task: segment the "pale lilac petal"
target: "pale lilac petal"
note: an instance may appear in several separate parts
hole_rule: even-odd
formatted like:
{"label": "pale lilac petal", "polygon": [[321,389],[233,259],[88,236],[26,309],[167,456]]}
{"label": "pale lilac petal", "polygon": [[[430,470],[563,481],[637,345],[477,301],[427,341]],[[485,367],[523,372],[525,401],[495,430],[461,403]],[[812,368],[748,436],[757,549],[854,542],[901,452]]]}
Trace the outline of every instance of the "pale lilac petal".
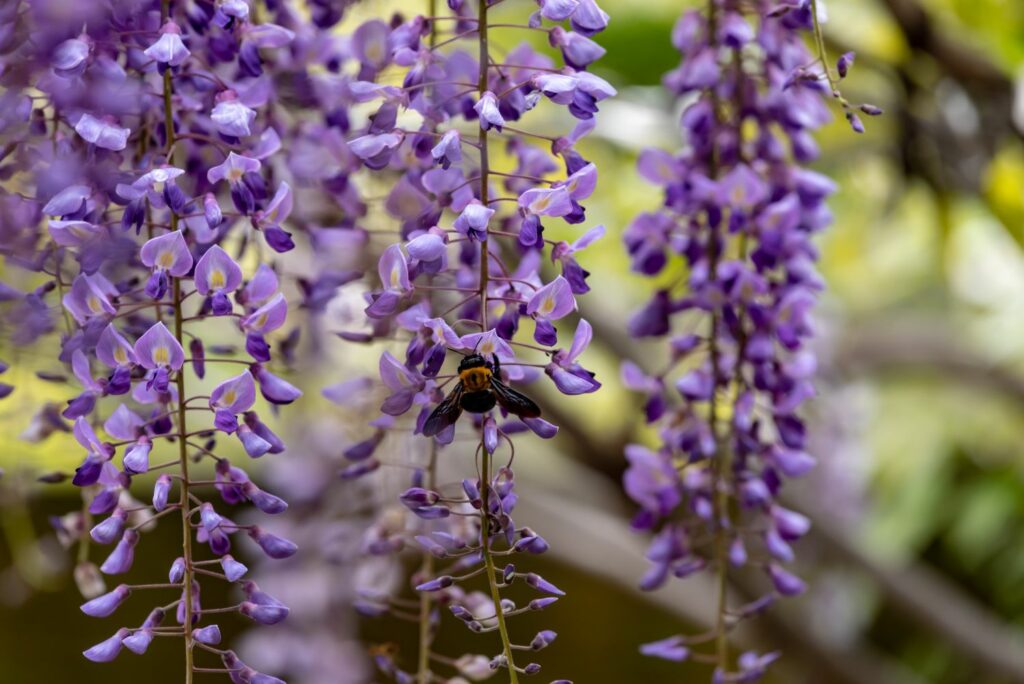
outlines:
{"label": "pale lilac petal", "polygon": [[246,370],[239,375],[224,381],[215,387],[210,396],[209,405],[213,408],[221,408],[237,414],[246,411],[252,407],[255,402],[256,396],[255,381],[250,371]]}
{"label": "pale lilac petal", "polygon": [[227,136],[242,137],[250,135],[252,125],[256,117],[256,112],[236,99],[227,99],[218,103],[211,112],[211,119],[220,133]]}
{"label": "pale lilac petal", "polygon": [[505,122],[499,110],[497,99],[494,93],[490,91],[486,91],[480,97],[479,101],[474,105],[474,109],[477,113],[479,117],[481,127],[485,130],[492,128],[500,131]]}
{"label": "pale lilac petal", "polygon": [[526,191],[520,196],[518,201],[519,205],[531,213],[537,215],[560,217],[568,215],[574,211],[571,196],[566,186],[550,188],[534,188]]}
{"label": "pale lilac petal", "polygon": [[412,287],[409,277],[407,261],[400,245],[393,244],[384,250],[378,262],[378,271],[382,284],[386,290],[403,293],[411,291]]}
{"label": "pale lilac petal", "polygon": [[262,213],[260,221],[275,225],[279,225],[285,221],[291,213],[293,206],[293,194],[290,185],[286,182],[282,181],[270,202]]}
{"label": "pale lilac petal", "polygon": [[406,248],[412,258],[422,261],[431,262],[441,258],[446,252],[447,248],[443,238],[433,233],[425,233],[407,242]]}
{"label": "pale lilac petal", "polygon": [[156,237],[146,242],[141,249],[140,254],[143,264],[148,267],[166,271],[174,277],[181,277],[187,275],[193,266],[193,257],[180,231],[173,231],[164,235]]}
{"label": "pale lilac petal", "polygon": [[265,23],[251,26],[245,31],[245,38],[260,48],[279,48],[284,47],[291,43],[295,36],[294,32],[281,26],[270,23]]}
{"label": "pale lilac petal", "polygon": [[575,360],[589,345],[593,336],[593,331],[592,327],[585,319],[581,318],[577,326],[571,346],[566,360],[570,362]]}
{"label": "pale lilac petal", "polygon": [[199,259],[195,269],[195,282],[196,288],[200,293],[205,295],[214,292],[231,292],[238,288],[242,280],[242,271],[239,265],[218,245],[214,245]]}
{"label": "pale lilac petal", "polygon": [[224,162],[209,169],[207,176],[209,183],[216,183],[222,180],[228,180],[232,185],[240,182],[245,174],[259,172],[262,163],[257,159],[239,155],[232,151]]}
{"label": "pale lilac petal", "polygon": [[130,130],[109,122],[101,120],[85,112],[75,125],[75,131],[85,140],[101,148],[117,151],[125,149]]}
{"label": "pale lilac petal", "polygon": [[564,277],[558,276],[550,283],[537,291],[527,304],[527,313],[550,320],[557,320],[576,310],[576,303],[569,283]]}
{"label": "pale lilac petal", "polygon": [[156,62],[173,66],[179,66],[191,55],[181,37],[181,30],[174,21],[168,21],[161,29],[161,35],[154,43],[144,50],[145,55]]}
{"label": "pale lilac petal", "polygon": [[567,180],[565,186],[571,198],[578,201],[588,198],[595,191],[597,180],[597,168],[595,164],[590,163],[585,166],[570,176]]}
{"label": "pale lilac petal", "polygon": [[135,345],[134,350],[139,363],[147,369],[155,369],[161,367],[168,367],[174,370],[180,369],[184,362],[185,357],[183,348],[162,322],[158,322],[139,338]]}
{"label": "pale lilac petal", "polygon": [[79,247],[105,232],[102,227],[85,221],[77,220],[66,221],[51,219],[48,224],[49,233],[56,244],[67,247]]}
{"label": "pale lilac petal", "polygon": [[283,294],[279,293],[264,305],[242,320],[242,327],[251,332],[265,333],[278,329],[284,324],[287,314],[287,302]]}

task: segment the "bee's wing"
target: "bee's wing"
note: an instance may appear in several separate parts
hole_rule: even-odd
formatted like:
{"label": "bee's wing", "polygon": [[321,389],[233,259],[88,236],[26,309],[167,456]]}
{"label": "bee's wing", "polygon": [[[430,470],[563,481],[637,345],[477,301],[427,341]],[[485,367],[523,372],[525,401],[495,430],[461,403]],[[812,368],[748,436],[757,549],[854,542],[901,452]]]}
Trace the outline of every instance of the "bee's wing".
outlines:
{"label": "bee's wing", "polygon": [[463,387],[460,381],[449,394],[433,411],[425,422],[422,431],[425,436],[430,437],[434,436],[456,422],[462,413],[461,401],[463,392]]}
{"label": "bee's wing", "polygon": [[541,416],[541,410],[532,400],[517,391],[512,389],[492,376],[491,385],[498,402],[504,408],[509,412],[521,418],[534,418]]}

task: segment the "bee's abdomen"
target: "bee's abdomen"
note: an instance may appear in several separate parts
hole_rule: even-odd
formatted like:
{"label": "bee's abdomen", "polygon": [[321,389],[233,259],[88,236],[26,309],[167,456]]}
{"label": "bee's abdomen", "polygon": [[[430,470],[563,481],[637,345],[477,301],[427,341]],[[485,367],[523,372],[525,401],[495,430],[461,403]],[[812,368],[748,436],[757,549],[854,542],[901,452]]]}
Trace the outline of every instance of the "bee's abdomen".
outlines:
{"label": "bee's abdomen", "polygon": [[485,367],[477,367],[464,370],[460,374],[460,379],[464,387],[467,392],[480,392],[490,387],[491,370]]}
{"label": "bee's abdomen", "polygon": [[497,402],[496,398],[493,391],[485,390],[474,392],[467,392],[462,395],[460,404],[465,411],[478,414],[487,412],[494,408]]}

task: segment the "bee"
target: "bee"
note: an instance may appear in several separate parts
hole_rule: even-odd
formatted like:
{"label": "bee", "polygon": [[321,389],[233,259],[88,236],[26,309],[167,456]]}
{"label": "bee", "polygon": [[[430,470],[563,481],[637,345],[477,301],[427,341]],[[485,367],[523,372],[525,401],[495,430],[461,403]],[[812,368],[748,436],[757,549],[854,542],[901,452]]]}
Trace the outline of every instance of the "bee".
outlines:
{"label": "bee", "polygon": [[458,368],[459,381],[451,392],[433,411],[424,424],[423,434],[428,437],[436,435],[456,422],[464,410],[473,413],[484,414],[499,404],[508,412],[522,418],[533,418],[541,416],[541,410],[531,399],[504,384],[500,379],[501,375],[500,362],[497,356],[493,355],[493,364],[477,353],[463,358]]}

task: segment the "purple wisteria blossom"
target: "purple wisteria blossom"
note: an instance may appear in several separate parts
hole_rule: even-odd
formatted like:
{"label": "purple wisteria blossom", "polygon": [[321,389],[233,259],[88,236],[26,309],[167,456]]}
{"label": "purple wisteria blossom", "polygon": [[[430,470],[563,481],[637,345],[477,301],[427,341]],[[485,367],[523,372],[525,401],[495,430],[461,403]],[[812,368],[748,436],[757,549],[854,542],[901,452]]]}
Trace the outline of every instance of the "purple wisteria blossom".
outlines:
{"label": "purple wisteria blossom", "polygon": [[[382,651],[374,658],[379,669],[397,682],[485,678],[496,670],[512,682],[541,670],[538,663],[523,663],[522,644],[506,623],[511,615],[543,609],[563,594],[558,587],[510,562],[500,567],[497,558],[545,552],[548,542],[511,518],[518,496],[510,457],[525,448],[517,433],[532,432],[546,440],[558,432],[536,401],[548,375],[552,389],[571,396],[596,391],[601,385],[584,365],[592,328],[579,315],[577,296],[586,293],[585,248],[604,233],[601,227],[582,231],[572,244],[546,239],[545,228],[556,220],[574,226],[586,222],[585,202],[595,190],[598,171],[575,147],[591,129],[601,102],[616,93],[610,84],[586,69],[605,52],[593,40],[609,17],[589,0],[555,10],[550,7],[516,25],[489,28],[489,3],[450,4],[450,15],[397,17],[390,24],[373,18],[354,31],[352,49],[358,81],[348,83],[352,99],[372,105],[366,121],[348,136],[347,150],[372,174],[386,175],[391,189],[383,203],[386,225],[395,226],[397,240],[383,248],[378,264],[379,285],[367,294],[365,311],[371,332],[341,334],[351,341],[398,338],[407,342],[403,354],[391,348],[380,356],[379,374],[387,393],[370,435],[349,445],[341,476],[349,480],[379,470],[387,431],[402,431],[419,444],[429,440],[429,454],[417,459],[412,481],[399,499],[423,562],[412,580],[421,600],[420,661],[405,661]],[[435,673],[427,654],[437,628],[454,618],[476,633],[497,632],[500,650],[452,658],[447,674]],[[457,449],[456,435],[475,431],[480,468],[453,482],[439,481],[436,460]],[[386,557],[408,547],[390,508],[364,537],[367,553]],[[543,98],[564,108],[564,130],[553,136],[529,129],[530,113]],[[553,49],[539,53],[512,33],[520,28],[546,33]],[[360,612],[377,616],[393,611],[387,596],[366,595]],[[513,583],[541,594],[517,608],[508,594]],[[511,43],[499,60],[487,47],[492,31]],[[536,651],[554,641],[553,632],[535,636]],[[341,404],[352,400],[346,391],[333,387],[329,395]],[[547,258],[559,266],[563,274],[545,272]],[[506,155],[500,164],[492,159],[499,149]],[[471,585],[483,579],[483,592]],[[390,85],[400,73],[401,87]]]}
{"label": "purple wisteria blossom", "polygon": [[730,570],[747,566],[763,572],[767,594],[756,601],[763,607],[775,597],[801,594],[805,583],[782,566],[794,560],[790,544],[808,532],[809,521],[776,502],[784,479],[805,474],[815,461],[807,452],[800,405],[813,395],[814,357],[807,347],[814,328],[809,314],[823,283],[816,270],[814,236],[832,221],[825,201],[835,188],[831,180],[804,167],[817,154],[812,132],[831,119],[827,103],[833,94],[820,74],[828,69],[805,48],[804,37],[815,28],[808,0],[789,5],[712,3],[706,12],[686,11],[677,23],[671,40],[682,55],[681,65],[664,78],[665,87],[686,104],[681,117],[683,153],[647,150],[639,158],[639,173],[665,191],[662,209],[637,216],[623,235],[635,272],[654,277],[670,267],[669,254],[676,253],[688,267],[675,286],[659,290],[629,321],[630,332],[638,338],[659,337],[667,341],[670,363],[653,373],[629,362],[623,366],[623,383],[644,395],[647,421],[658,426],[658,447],[628,446],[625,491],[640,507],[632,523],[636,529],[655,532],[647,556],[651,565],[640,586],[653,590],[672,578],[704,570],[716,575],[721,609],[713,628],[703,635],[678,635],[643,645],[643,654],[679,662],[698,654],[715,664],[713,682],[757,681],[777,655],[730,654],[728,633],[742,617],[758,612],[734,605],[725,580]]}
{"label": "purple wisteria blossom", "polygon": [[[221,671],[235,681],[271,683],[281,681],[247,666],[221,644],[220,619],[242,616],[267,625],[285,619],[289,608],[244,579],[247,567],[235,558],[250,552],[281,560],[297,553],[295,543],[254,521],[241,522],[248,507],[263,518],[285,512],[288,503],[253,481],[221,441],[239,439],[243,458],[282,454],[287,447],[263,418],[302,395],[284,376],[296,344],[294,332],[285,331],[288,305],[275,254],[294,246],[289,229],[311,235],[309,215],[294,207],[292,188],[300,182],[321,190],[341,185],[354,162],[344,151],[342,131],[304,114],[313,94],[282,95],[270,67],[295,79],[307,70],[330,74],[342,39],[328,35],[339,14],[321,9],[314,23],[289,2],[263,3],[258,13],[247,0],[62,3],[58,13],[44,3],[17,1],[9,4],[0,73],[19,75],[4,84],[4,143],[19,151],[5,160],[5,175],[19,191],[0,190],[5,258],[46,282],[31,293],[0,285],[0,299],[11,304],[15,344],[29,344],[60,327],[60,357],[81,386],[64,409],[43,409],[35,419],[34,440],[61,429],[73,432],[82,458],[70,480],[83,489],[83,509],[53,522],[59,533],[80,547],[74,576],[86,600],[81,611],[97,619],[122,615],[129,602],[156,605],[143,622],[110,629],[114,635],[82,652],[96,663],[146,651],[155,636],[177,636],[186,650],[185,682],[201,671]],[[155,524],[180,524],[183,543],[166,560],[167,578],[135,578],[138,554],[159,554],[147,535]],[[314,311],[357,274],[322,269],[299,284],[303,305]],[[237,605],[211,606],[201,590],[211,582],[237,583],[244,597]],[[358,216],[360,203],[353,188],[329,194]],[[338,155],[332,163],[312,158],[321,152]],[[304,142],[321,146],[301,159]],[[329,92],[328,76],[323,83],[307,88]],[[110,547],[98,559],[93,544]],[[8,235],[10,218],[22,227]],[[118,577],[110,589],[103,576]]]}

